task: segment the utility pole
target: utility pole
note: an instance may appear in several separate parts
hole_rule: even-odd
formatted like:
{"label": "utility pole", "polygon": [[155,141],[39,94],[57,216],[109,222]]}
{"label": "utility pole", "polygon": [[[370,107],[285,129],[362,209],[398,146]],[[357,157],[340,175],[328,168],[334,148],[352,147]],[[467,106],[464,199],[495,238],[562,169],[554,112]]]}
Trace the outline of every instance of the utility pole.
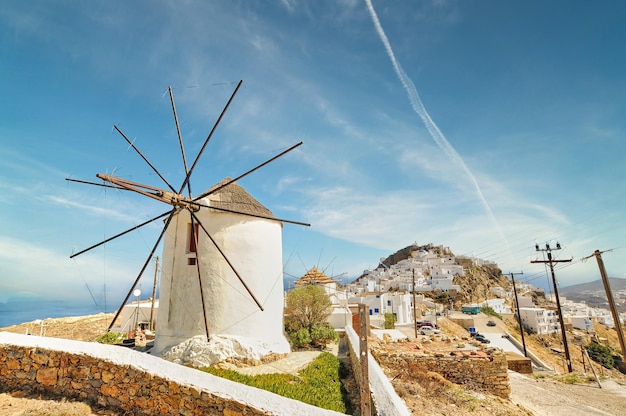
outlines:
{"label": "utility pole", "polygon": [[368,349],[368,339],[369,329],[368,320],[369,318],[367,305],[360,303],[358,304],[359,324],[358,328],[359,332],[359,347],[360,355],[359,359],[360,367],[360,411],[362,416],[371,416],[371,392],[369,382],[369,367],[368,362],[369,358]]}
{"label": "utility pole", "polygon": [[614,320],[615,326],[620,344],[622,355],[626,361],[626,344],[624,340],[624,335],[619,315],[616,306],[612,292],[609,279],[601,256],[602,252],[595,250],[593,254],[596,258],[600,271],[610,309]]}
{"label": "utility pole", "polygon": [[417,330],[416,302],[415,293],[415,272],[413,268],[412,273],[412,278],[413,306],[414,329],[415,333],[415,337],[416,339],[418,335]]}
{"label": "utility pole", "polygon": [[517,313],[517,317],[520,330],[521,334],[523,348],[525,357],[527,357],[527,351],[525,342],[524,329],[522,325],[521,315],[520,315],[518,298],[516,288],[515,282],[514,275],[522,275],[523,273],[524,272],[516,273],[511,272],[510,274],[512,281],[514,291],[514,295]]}
{"label": "utility pole", "polygon": [[152,295],[152,297],[150,319],[149,327],[150,331],[154,331],[155,327],[154,326],[154,315],[156,295],[157,284],[159,265],[159,258],[157,255],[156,257],[155,272],[154,277]]}
{"label": "utility pole", "polygon": [[[569,374],[573,371],[567,341],[565,326],[562,314],[559,296],[554,270],[554,263],[572,262],[572,259],[566,260],[554,260],[552,257],[552,249],[549,244],[546,243],[545,249],[540,249],[538,244],[535,245],[536,251],[546,252],[548,260],[532,260],[531,263],[541,263],[548,264],[550,268],[557,308],[563,343],[568,370]],[[561,248],[560,244],[557,242],[555,250],[560,250]]]}

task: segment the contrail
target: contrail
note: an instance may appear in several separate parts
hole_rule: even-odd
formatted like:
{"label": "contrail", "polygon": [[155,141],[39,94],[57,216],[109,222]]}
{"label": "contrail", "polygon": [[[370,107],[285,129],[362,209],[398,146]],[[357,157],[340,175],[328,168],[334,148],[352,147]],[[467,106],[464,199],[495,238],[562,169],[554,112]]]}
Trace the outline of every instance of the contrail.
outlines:
{"label": "contrail", "polygon": [[502,239],[508,248],[508,243],[504,235],[498,222],[495,217],[491,208],[483,194],[478,182],[473,174],[466,165],[454,148],[447,140],[430,116],[423,104],[412,80],[408,77],[396,58],[392,48],[379,20],[371,0],[365,0],[369,11],[378,34],[384,46],[396,73],[400,81],[404,86],[413,109],[422,120],[429,133],[438,146],[446,155],[451,161],[461,167],[472,181],[477,194],[491,221],[498,231]]}

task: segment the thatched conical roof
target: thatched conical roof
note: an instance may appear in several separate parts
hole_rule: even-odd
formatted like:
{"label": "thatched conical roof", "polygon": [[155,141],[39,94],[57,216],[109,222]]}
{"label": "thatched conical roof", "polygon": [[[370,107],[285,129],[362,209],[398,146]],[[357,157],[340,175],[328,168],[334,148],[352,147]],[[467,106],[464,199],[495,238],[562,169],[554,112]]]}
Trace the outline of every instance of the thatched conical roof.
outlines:
{"label": "thatched conical roof", "polygon": [[207,192],[218,189],[213,193],[206,197],[210,200],[210,206],[249,214],[275,218],[271,211],[250,195],[245,189],[235,182],[222,186],[232,179],[228,177],[210,188]]}
{"label": "thatched conical roof", "polygon": [[332,283],[338,283],[327,276],[321,271],[315,267],[312,267],[306,274],[293,283],[296,285],[325,284]]}

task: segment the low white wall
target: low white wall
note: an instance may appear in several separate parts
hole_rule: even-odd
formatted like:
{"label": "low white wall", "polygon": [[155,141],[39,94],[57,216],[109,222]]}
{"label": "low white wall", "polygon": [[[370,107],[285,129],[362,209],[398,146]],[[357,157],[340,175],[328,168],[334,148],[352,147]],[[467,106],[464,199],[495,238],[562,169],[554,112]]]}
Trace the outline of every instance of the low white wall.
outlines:
{"label": "low white wall", "polygon": [[[230,402],[243,409],[240,413],[230,411],[225,414],[305,416],[338,415],[342,413],[320,408],[266,391],[221,378],[124,347],[87,342],[0,332],[0,372],[5,378],[0,385],[0,391],[10,391],[8,379],[30,387],[30,391],[43,389],[61,397],[73,384],[60,382],[69,378],[66,373],[70,368],[86,376],[84,381],[77,376],[72,379],[74,383],[93,390],[92,385],[102,384],[95,400],[107,395],[114,399],[121,395],[132,395],[126,403],[118,402],[118,406],[126,405],[143,393],[156,395],[165,402],[185,391],[192,397],[188,400],[202,401],[209,397],[214,401],[218,399],[226,405],[222,406],[224,410]],[[113,374],[112,366],[129,373],[123,377],[124,383],[134,383],[132,388],[115,385],[117,378],[92,380],[93,375],[105,373],[99,365],[110,368],[109,374]],[[31,357],[38,354],[40,363],[28,364],[28,371],[22,369],[18,359],[5,357],[16,355],[19,351]],[[145,406],[141,409],[125,409],[129,414],[165,414],[160,410]],[[81,360],[93,362],[95,370],[88,368],[78,368]],[[50,354],[57,356],[63,355],[62,359],[47,359]],[[46,370],[54,371],[54,377],[50,377]],[[142,383],[155,383],[148,386],[138,386]],[[42,372],[43,376],[37,372],[36,367]],[[147,377],[144,373],[152,375]]]}

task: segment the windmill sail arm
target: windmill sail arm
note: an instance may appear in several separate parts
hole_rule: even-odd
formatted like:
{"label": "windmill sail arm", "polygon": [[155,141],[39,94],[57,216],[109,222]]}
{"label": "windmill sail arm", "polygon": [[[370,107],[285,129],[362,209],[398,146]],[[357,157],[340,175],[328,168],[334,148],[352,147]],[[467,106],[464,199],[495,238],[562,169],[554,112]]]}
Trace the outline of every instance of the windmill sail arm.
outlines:
{"label": "windmill sail arm", "polygon": [[114,184],[126,190],[132,191],[175,207],[182,208],[197,209],[190,199],[186,198],[182,195],[171,192],[147,185],[138,183],[115,177],[111,175],[97,174],[96,176],[101,179]]}
{"label": "windmill sail arm", "polygon": [[124,235],[132,231],[142,227],[148,224],[169,214],[170,214],[170,210],[164,213],[145,222],[130,228],[124,231],[104,240],[85,249],[81,250],[81,251],[70,256],[70,258],[76,257],[84,253],[100,246],[106,243]]}
{"label": "windmill sail arm", "polygon": [[301,141],[264,162],[249,170],[237,177],[233,179],[227,181],[215,188],[200,195],[193,200],[196,201],[214,193],[234,182],[235,182],[246,176],[277,159],[298,147],[304,143]]}
{"label": "windmill sail arm", "polygon": [[207,208],[219,211],[233,213],[251,217],[260,218],[280,222],[290,223],[292,224],[305,226],[309,226],[312,224],[292,220],[288,220],[265,215],[249,213],[241,211],[234,210],[213,206],[208,205],[195,202],[193,205],[200,207]]}
{"label": "windmill sail arm", "polygon": [[115,186],[106,184],[93,182],[89,181],[81,180],[70,178],[65,178],[66,181],[74,182],[79,183],[97,186],[114,189],[119,190],[128,190],[119,186]]}
{"label": "windmill sail arm", "polygon": [[163,181],[171,190],[174,193],[174,189],[169,183],[161,174],[156,168],[143,154],[125,134],[119,129],[117,125],[114,125],[114,127],[118,132],[133,149],[150,167]]}

